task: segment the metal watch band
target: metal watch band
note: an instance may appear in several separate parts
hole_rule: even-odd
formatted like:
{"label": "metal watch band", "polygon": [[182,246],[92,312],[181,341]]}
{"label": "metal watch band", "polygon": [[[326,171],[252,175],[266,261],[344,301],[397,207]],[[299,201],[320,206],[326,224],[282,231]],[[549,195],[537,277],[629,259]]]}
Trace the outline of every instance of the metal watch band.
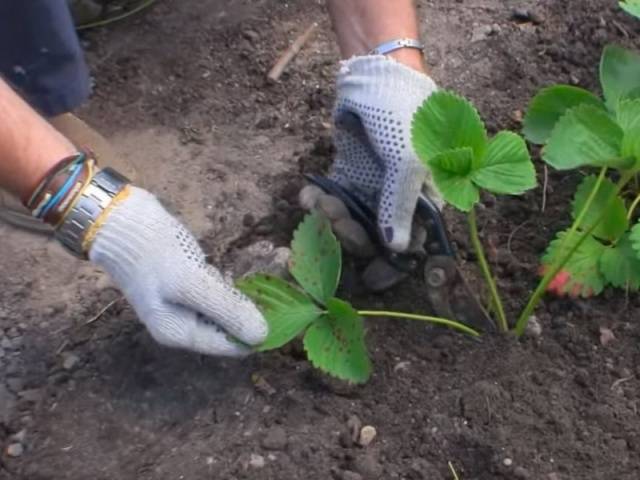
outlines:
{"label": "metal watch band", "polygon": [[90,226],[94,224],[103,211],[108,207],[114,197],[130,182],[127,178],[110,168],[105,168],[97,173],[86,188],[81,192],[77,201],[55,233],[55,236],[66,249],[76,256],[84,258],[85,254],[82,245],[85,235]]}
{"label": "metal watch band", "polygon": [[415,39],[405,38],[399,38],[401,39],[396,39],[383,43],[379,45],[369,52],[370,55],[385,55],[397,50],[404,48],[414,48],[424,52],[424,45],[419,41]]}

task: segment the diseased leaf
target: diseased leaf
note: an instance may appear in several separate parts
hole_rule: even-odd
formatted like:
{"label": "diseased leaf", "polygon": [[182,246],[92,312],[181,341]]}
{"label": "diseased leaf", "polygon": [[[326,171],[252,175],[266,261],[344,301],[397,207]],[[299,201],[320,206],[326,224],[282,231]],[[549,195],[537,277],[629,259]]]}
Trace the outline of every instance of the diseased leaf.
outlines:
{"label": "diseased leaf", "polygon": [[341,250],[338,242],[331,230],[329,221],[319,213],[315,212],[306,216],[295,232],[291,243],[292,253],[289,268],[292,275],[303,288],[307,292],[319,303],[323,304],[334,295],[338,285],[341,272]]}
{"label": "diseased leaf", "polygon": [[634,250],[633,250],[629,234],[625,234],[615,246],[607,247],[601,257],[599,266],[604,277],[609,283],[615,287],[628,289],[636,292],[640,286],[640,260]]}
{"label": "diseased leaf", "polygon": [[[616,188],[615,184],[608,179],[604,179],[597,192],[583,221],[579,227],[586,231],[604,214],[604,218],[595,229],[592,233],[594,236],[614,242],[627,230],[628,226],[625,204],[622,198],[617,196],[611,204],[607,206],[608,201],[615,193]],[[584,207],[597,181],[597,177],[593,175],[584,178],[578,187],[572,203],[572,219],[576,219]]]}
{"label": "diseased leaf", "polygon": [[548,139],[556,123],[568,110],[582,104],[588,104],[601,109],[605,108],[603,102],[595,95],[584,89],[568,85],[554,85],[543,89],[534,97],[530,103],[523,122],[523,133],[530,142],[543,145]]}
{"label": "diseased leaf", "polygon": [[628,0],[619,3],[620,7],[628,13],[640,19],[640,0]]}
{"label": "diseased leaf", "polygon": [[623,131],[609,115],[600,109],[590,105],[581,105],[569,110],[557,123],[542,153],[543,160],[558,170],[565,170],[583,166],[598,166],[621,167],[628,166],[629,162],[619,158],[622,145]]}
{"label": "diseased leaf", "polygon": [[463,211],[469,211],[479,199],[479,190],[473,183],[470,176],[473,165],[473,151],[469,148],[458,149],[446,151],[436,155],[429,161],[428,166],[432,173],[436,186],[446,202]]}
{"label": "diseased leaf", "polygon": [[633,51],[614,45],[609,45],[605,47],[601,60],[600,69],[600,80],[608,108],[612,111],[616,111],[620,100],[626,98],[640,87],[640,55]]}
{"label": "diseased leaf", "polygon": [[333,297],[327,301],[328,312],[310,326],[307,331],[304,338],[304,345],[309,360],[313,366],[335,377],[355,383],[365,383],[370,376],[372,368],[365,345],[363,320],[348,303]]}
{"label": "diseased leaf", "polygon": [[269,327],[269,333],[264,343],[258,347],[258,351],[265,351],[278,348],[286,344],[299,334],[321,315],[321,311],[307,295],[280,278],[262,274],[258,274],[237,282],[237,287],[253,301],[263,315]]}
{"label": "diseased leaf", "polygon": [[471,173],[471,178],[477,186],[498,194],[520,194],[536,186],[536,179],[535,170],[524,140],[518,135],[511,132],[504,131],[497,134],[490,142],[485,155],[479,163],[479,167]]}
{"label": "diseased leaf", "polygon": [[[592,236],[588,236],[577,249],[563,268],[568,274],[568,278],[562,287],[562,292],[574,296],[581,296],[586,297],[599,294],[604,289],[605,281],[599,267],[599,259],[607,247]],[[568,231],[563,231],[558,233],[556,237],[550,244],[542,258],[542,264],[548,266],[566,255],[577,242],[581,234],[577,231],[562,249],[561,246]]]}
{"label": "diseased leaf", "polygon": [[417,154],[423,162],[427,163],[435,156],[446,151],[469,147],[474,153],[474,157],[478,158],[483,155],[487,145],[487,135],[484,124],[474,106],[464,98],[446,91],[438,91],[430,96],[417,111],[414,116],[412,124],[412,144]]}

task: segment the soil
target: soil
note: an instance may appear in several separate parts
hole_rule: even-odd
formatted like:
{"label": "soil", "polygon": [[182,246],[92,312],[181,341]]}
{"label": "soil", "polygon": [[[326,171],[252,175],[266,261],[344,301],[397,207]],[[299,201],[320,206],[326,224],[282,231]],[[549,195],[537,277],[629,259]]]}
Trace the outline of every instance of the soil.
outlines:
{"label": "soil", "polygon": [[[238,361],[202,357],[157,346],[101,271],[68,257],[55,243],[0,226],[0,441],[0,479],[343,479],[451,479],[450,461],[461,479],[640,479],[640,354],[639,298],[611,290],[594,300],[547,299],[537,314],[543,334],[520,342],[498,337],[475,342],[449,333],[438,335],[418,324],[381,320],[368,321],[368,343],[376,372],[367,386],[345,388],[314,373],[295,347]],[[86,33],[83,40],[95,79],[95,94],[80,114],[100,130],[138,168],[140,182],[153,191],[197,233],[214,263],[231,269],[238,249],[265,238],[284,245],[300,215],[294,204],[303,171],[322,171],[331,162],[330,119],[337,54],[320,1],[183,0],[158,2],[150,11],[107,28]],[[492,130],[519,127],[519,117],[534,91],[556,81],[597,89],[597,64],[603,45],[613,42],[640,48],[640,25],[607,0],[526,1],[474,0],[436,2],[419,1],[428,59],[437,82],[474,100]],[[542,188],[521,198],[485,199],[480,224],[512,313],[535,284],[537,258],[554,232],[567,222],[566,207],[578,175],[549,173],[544,203]],[[426,310],[419,279],[376,297],[353,296],[355,304],[409,311]],[[264,76],[284,48],[314,20],[322,27],[276,85]],[[378,435],[367,448],[355,445],[348,429],[358,423],[375,426]],[[448,214],[465,268],[473,268],[461,222],[453,213]],[[600,328],[611,330],[616,338],[603,345]],[[533,15],[525,22],[513,9],[528,9]]]}

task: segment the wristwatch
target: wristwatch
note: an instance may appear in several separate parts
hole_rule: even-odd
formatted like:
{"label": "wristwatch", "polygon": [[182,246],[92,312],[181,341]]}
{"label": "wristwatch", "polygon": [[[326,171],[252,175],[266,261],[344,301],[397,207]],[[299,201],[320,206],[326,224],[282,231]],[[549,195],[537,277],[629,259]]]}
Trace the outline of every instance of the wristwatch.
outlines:
{"label": "wristwatch", "polygon": [[107,167],[97,172],[88,185],[80,194],[74,205],[56,231],[55,236],[58,240],[69,252],[78,257],[85,258],[86,254],[83,249],[83,241],[87,232],[109,205],[114,197],[130,183],[128,179],[111,168]]}

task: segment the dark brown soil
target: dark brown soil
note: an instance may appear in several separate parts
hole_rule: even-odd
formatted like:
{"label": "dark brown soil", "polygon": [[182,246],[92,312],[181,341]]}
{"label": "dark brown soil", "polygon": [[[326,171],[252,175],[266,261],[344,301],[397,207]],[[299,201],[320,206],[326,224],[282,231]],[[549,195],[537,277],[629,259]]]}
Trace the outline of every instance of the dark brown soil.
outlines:
{"label": "dark brown soil", "polygon": [[[293,480],[451,479],[450,461],[461,479],[620,480],[640,479],[640,333],[638,296],[610,290],[592,301],[547,300],[538,313],[542,335],[519,343],[507,338],[486,338],[477,343],[449,333],[438,335],[421,325],[387,320],[368,320],[368,344],[376,369],[369,385],[347,389],[314,373],[296,348],[255,356],[242,362],[204,358],[155,345],[124,301],[119,301],[93,323],[84,324],[119,295],[91,266],[75,264],[49,243],[29,239],[0,226],[0,342],[0,445],[9,446],[17,432],[26,450],[18,457],[0,456],[0,478],[37,480],[62,479],[280,479]],[[83,114],[137,160],[149,178],[146,182],[197,230],[213,260],[224,265],[233,259],[235,249],[264,237],[284,245],[299,215],[294,205],[301,171],[323,170],[331,161],[330,118],[337,55],[320,1],[160,1],[151,11],[84,38],[96,81],[95,96]],[[532,94],[546,84],[564,82],[597,89],[597,64],[603,44],[615,42],[640,48],[640,24],[619,12],[614,1],[419,1],[428,58],[438,83],[470,97],[478,106],[492,131],[519,127],[518,118]],[[521,198],[486,198],[480,224],[510,310],[516,312],[535,283],[537,258],[554,232],[567,222],[566,209],[577,175],[550,173],[544,212],[542,188]],[[293,63],[279,84],[269,84],[264,76],[283,48],[312,21],[321,21],[322,31]],[[375,298],[353,297],[357,305],[408,311],[426,310],[418,279]],[[378,430],[370,447],[355,446],[348,435],[347,420],[353,416]],[[465,269],[473,267],[461,222],[449,214]],[[531,10],[534,22],[513,19],[514,8]],[[599,328],[610,328],[616,338],[603,347]],[[470,41],[485,26],[493,26],[488,37]]]}

